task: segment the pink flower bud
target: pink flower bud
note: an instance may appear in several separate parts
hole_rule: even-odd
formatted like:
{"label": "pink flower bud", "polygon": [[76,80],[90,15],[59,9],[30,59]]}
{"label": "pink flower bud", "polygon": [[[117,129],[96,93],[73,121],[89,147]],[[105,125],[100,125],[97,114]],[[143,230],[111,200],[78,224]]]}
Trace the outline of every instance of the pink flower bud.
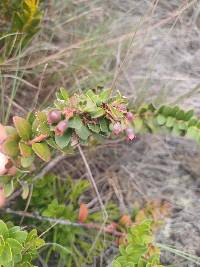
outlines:
{"label": "pink flower bud", "polygon": [[116,122],[113,126],[113,133],[117,135],[122,132],[123,129],[122,128],[121,124],[118,122]]}
{"label": "pink flower bud", "polygon": [[119,111],[124,112],[128,111],[127,110],[126,105],[122,104],[118,105],[118,107]]}
{"label": "pink flower bud", "polygon": [[55,134],[58,136],[62,136],[68,127],[68,123],[67,120],[64,120],[60,121],[57,125],[55,129]]}
{"label": "pink flower bud", "polygon": [[59,122],[61,119],[61,111],[57,110],[53,110],[49,112],[47,116],[48,123],[50,124]]}
{"label": "pink flower bud", "polygon": [[128,140],[132,140],[136,137],[135,136],[134,132],[132,128],[127,128],[126,131],[127,136]]}
{"label": "pink flower bud", "polygon": [[134,117],[134,116],[131,112],[127,112],[126,117],[128,121],[133,121]]}

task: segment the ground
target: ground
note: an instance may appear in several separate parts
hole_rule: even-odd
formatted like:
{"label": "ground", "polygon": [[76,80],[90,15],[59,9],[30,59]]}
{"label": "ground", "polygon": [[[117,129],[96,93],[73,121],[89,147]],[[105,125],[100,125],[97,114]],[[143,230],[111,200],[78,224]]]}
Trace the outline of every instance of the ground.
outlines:
{"label": "ground", "polygon": [[[117,17],[111,26],[112,31],[133,32],[134,37],[127,59],[119,76],[118,87],[128,95],[133,97],[133,101],[141,101],[145,99],[154,99],[155,103],[159,104],[166,100],[170,103],[178,102],[186,108],[195,108],[198,113],[200,111],[199,92],[200,67],[198,60],[200,53],[200,46],[199,39],[200,29],[199,18],[200,6],[198,2],[186,1],[142,1],[127,0],[123,1],[109,1],[109,6]],[[172,216],[168,219],[165,226],[158,235],[158,241],[164,244],[173,245],[178,249],[199,256],[200,252],[200,227],[199,190],[200,182],[199,178],[200,170],[199,166],[200,152],[199,146],[194,142],[174,137],[164,137],[140,136],[139,140],[121,154],[120,167],[120,186],[123,197],[125,203],[130,205],[139,198],[146,197],[150,199],[160,198],[168,200],[173,206]],[[192,263],[166,252],[162,254],[163,264],[170,264],[175,263],[176,266],[198,266]],[[120,42],[116,55],[116,62],[120,57]],[[141,190],[140,194],[134,187],[135,184]],[[177,18],[172,17],[179,9]],[[129,189],[132,183],[132,190]]]}

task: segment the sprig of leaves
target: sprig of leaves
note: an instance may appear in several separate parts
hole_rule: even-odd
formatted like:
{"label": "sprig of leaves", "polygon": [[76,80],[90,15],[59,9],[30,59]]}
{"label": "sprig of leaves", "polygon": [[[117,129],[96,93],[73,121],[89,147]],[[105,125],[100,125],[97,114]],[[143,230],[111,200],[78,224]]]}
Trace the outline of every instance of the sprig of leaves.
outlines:
{"label": "sprig of leaves", "polygon": [[183,136],[195,140],[200,145],[200,122],[197,116],[195,115],[193,110],[186,111],[177,106],[172,106],[164,105],[157,109],[151,104],[147,105],[143,105],[138,111],[134,111],[137,113],[133,122],[134,127],[136,132],[141,133],[149,132],[152,133],[167,133],[173,134],[179,136]]}
{"label": "sprig of leaves", "polygon": [[[80,203],[80,198],[89,190],[90,184],[87,180],[79,179],[74,181],[71,177],[67,177],[65,180],[61,180],[59,177],[52,174],[49,174],[37,181],[34,187],[29,209],[33,211],[37,210],[41,214],[46,217],[67,220],[73,223],[80,223],[95,224],[102,225],[103,220],[101,211],[91,211],[86,204]],[[84,264],[92,264],[94,257],[99,255],[103,251],[111,244],[113,237],[109,235],[100,234],[94,243],[96,236],[98,230],[89,228],[91,229],[69,225],[60,225],[58,224],[48,231],[45,238],[46,242],[52,242],[52,240],[56,240],[56,242],[59,246],[48,247],[46,262],[50,262],[54,257],[56,252],[57,256],[57,262],[60,262],[60,265],[65,265],[69,267],[76,266],[81,266]],[[119,216],[119,212],[117,206],[112,203],[107,203],[106,208],[109,215],[107,223],[109,224]],[[45,231],[49,226],[48,222],[38,222],[35,219],[34,223],[41,232]],[[60,249],[61,246],[65,249]]]}
{"label": "sprig of leaves", "polygon": [[160,263],[160,252],[158,248],[153,244],[153,238],[151,226],[152,221],[148,220],[144,220],[139,224],[134,225],[128,228],[128,234],[122,245],[120,245],[119,250],[120,255],[113,261],[112,267],[164,267]]}
{"label": "sprig of leaves", "polygon": [[87,145],[92,143],[101,141],[110,137],[124,133],[130,141],[135,138],[132,126],[133,114],[127,109],[128,101],[119,93],[112,97],[110,90],[104,90],[97,94],[92,91],[94,90],[89,90],[81,94],[76,94],[69,96],[66,90],[62,88],[57,94],[57,98],[54,103],[54,106],[45,110],[28,114],[27,118],[23,118],[16,116],[13,117],[13,122],[15,127],[6,127],[8,136],[3,145],[3,152],[7,155],[12,158],[13,162],[19,169],[26,170],[30,170],[36,155],[47,163],[51,158],[51,151],[56,149],[69,154],[77,144]]}
{"label": "sprig of leaves", "polygon": [[8,223],[7,225],[0,219],[0,266],[5,267],[24,267],[22,266],[34,267],[32,264],[32,260],[37,256],[37,252],[39,248],[43,246],[45,242],[40,238],[38,237],[36,229],[34,229],[29,233],[23,230],[18,226],[10,226]]}

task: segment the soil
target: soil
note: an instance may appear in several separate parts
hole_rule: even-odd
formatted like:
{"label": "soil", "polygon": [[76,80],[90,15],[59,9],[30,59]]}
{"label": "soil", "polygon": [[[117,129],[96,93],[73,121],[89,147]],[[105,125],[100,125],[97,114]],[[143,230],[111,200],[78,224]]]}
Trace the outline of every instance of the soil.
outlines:
{"label": "soil", "polygon": [[[142,24],[134,37],[128,56],[117,81],[117,87],[133,98],[136,104],[148,99],[152,100],[159,105],[163,102],[173,103],[177,100],[185,109],[194,108],[198,114],[200,110],[199,98],[199,91],[194,88],[199,86],[200,76],[200,67],[198,59],[200,55],[200,18],[200,5],[198,1],[192,6],[188,7],[191,2],[174,0],[166,1],[160,0],[150,15],[146,13],[152,6],[152,1],[119,0],[107,2],[112,14],[115,19],[111,26],[111,31],[115,37],[121,30],[121,34],[134,32],[142,16]],[[139,140],[121,152],[118,169],[118,174],[122,197],[120,205],[124,205],[131,209],[131,204],[145,196],[150,199],[166,199],[172,204],[173,209],[171,217],[167,219],[165,225],[158,234],[157,239],[160,243],[174,246],[178,250],[188,252],[200,257],[200,168],[199,164],[200,158],[200,147],[192,141],[174,137],[154,137],[149,136],[141,136]],[[200,266],[168,252],[162,252],[162,261],[164,265],[191,267]],[[184,12],[180,12],[179,16],[161,25],[160,22],[173,15],[176,10],[181,9],[185,3],[187,7]],[[116,54],[116,62],[121,61],[123,55],[120,42]]]}

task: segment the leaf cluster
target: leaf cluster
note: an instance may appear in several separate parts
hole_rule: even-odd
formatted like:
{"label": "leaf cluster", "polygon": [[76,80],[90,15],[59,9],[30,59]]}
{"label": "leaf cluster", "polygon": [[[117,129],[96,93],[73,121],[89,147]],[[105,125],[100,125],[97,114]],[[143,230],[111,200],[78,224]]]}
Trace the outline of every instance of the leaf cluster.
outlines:
{"label": "leaf cluster", "polygon": [[128,233],[127,238],[125,244],[120,245],[119,250],[120,255],[114,260],[112,266],[115,267],[164,267],[160,263],[160,252],[158,248],[153,245],[153,237],[151,227],[151,220],[145,220],[140,223],[132,226],[128,229]]}
{"label": "leaf cluster", "polygon": [[142,107],[137,111],[137,115],[133,123],[136,132],[144,133],[146,132],[157,133],[161,132],[162,133],[168,133],[173,134],[179,136],[184,136],[192,139],[200,143],[200,122],[197,116],[194,115],[194,111],[190,110],[186,111],[177,106],[172,106],[164,105],[157,109],[151,104]]}
{"label": "leaf cluster", "polygon": [[[97,256],[111,244],[112,238],[111,236],[99,235],[98,239],[96,236],[97,230],[93,229],[86,229],[86,228],[74,225],[63,225],[59,224],[54,226],[51,230],[49,230],[45,238],[46,242],[52,242],[52,239],[57,245],[53,245],[45,251],[46,258],[45,261],[49,263],[53,260],[57,262],[59,266],[65,266],[69,267],[76,266],[82,266],[82,264],[92,264],[95,256]],[[52,174],[49,174],[35,184],[30,205],[30,210],[34,211],[36,210],[45,217],[61,219],[75,223],[79,222],[79,217],[80,199],[89,189],[90,185],[87,180],[74,180],[70,177],[67,177],[64,181]],[[102,211],[96,211],[90,212],[90,209],[85,223],[91,224],[94,223],[101,225],[103,222]],[[112,203],[108,203],[106,207],[109,217],[107,223],[108,223],[119,217],[118,208]],[[38,223],[36,220],[34,223],[40,231],[45,231],[49,226],[48,222]]]}
{"label": "leaf cluster", "polygon": [[[113,97],[109,89],[102,90],[99,94],[95,94],[91,89],[81,94],[75,94],[70,97],[65,89],[62,88],[57,94],[57,98],[54,104],[54,107],[28,114],[27,118],[18,117],[18,116],[13,117],[14,127],[6,127],[8,136],[3,145],[3,150],[5,154],[12,158],[13,162],[19,169],[30,170],[33,164],[35,157],[37,156],[44,161],[47,162],[51,159],[51,151],[56,150],[71,153],[74,147],[78,144],[86,145],[98,142],[110,137],[113,133],[113,125],[117,122],[124,132],[126,128],[131,126],[126,117],[127,112],[127,100],[119,93]],[[58,121],[54,122],[51,121],[51,112],[54,111],[61,115]]]}
{"label": "leaf cluster", "polygon": [[34,229],[28,233],[28,232],[23,230],[18,226],[13,226],[7,225],[0,219],[0,266],[5,267],[35,267],[32,265],[32,261],[37,255],[37,250],[44,245],[44,241],[37,236],[37,231]]}

